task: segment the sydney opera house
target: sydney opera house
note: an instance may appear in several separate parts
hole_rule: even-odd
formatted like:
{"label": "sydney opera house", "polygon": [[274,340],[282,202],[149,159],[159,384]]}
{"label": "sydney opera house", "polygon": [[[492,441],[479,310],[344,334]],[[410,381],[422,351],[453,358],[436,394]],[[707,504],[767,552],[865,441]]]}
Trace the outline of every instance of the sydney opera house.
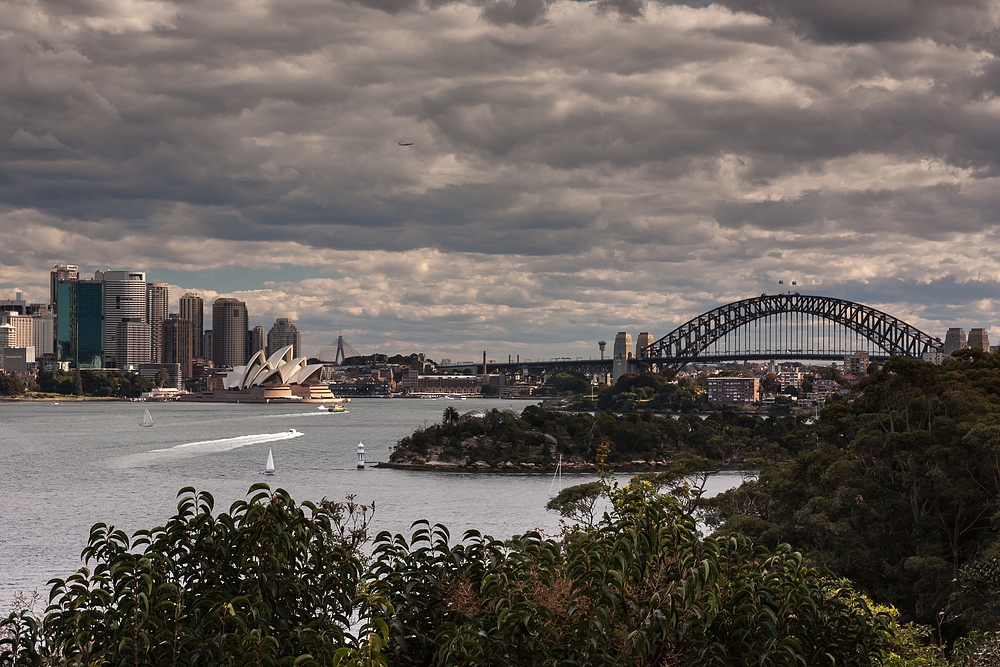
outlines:
{"label": "sydney opera house", "polygon": [[262,351],[255,353],[245,366],[237,366],[224,377],[222,387],[190,395],[183,399],[192,401],[265,403],[274,402],[297,402],[320,403],[337,401],[327,384],[319,382],[318,376],[323,364],[307,364],[306,357],[293,358],[293,346],[289,345],[280,349],[266,359]]}

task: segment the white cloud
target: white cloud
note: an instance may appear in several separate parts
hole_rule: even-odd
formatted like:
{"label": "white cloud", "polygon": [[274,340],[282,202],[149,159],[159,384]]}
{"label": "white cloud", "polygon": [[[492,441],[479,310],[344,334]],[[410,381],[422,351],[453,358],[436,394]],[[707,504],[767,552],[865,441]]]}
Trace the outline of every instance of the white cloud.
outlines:
{"label": "white cloud", "polygon": [[974,2],[940,4],[909,0],[903,14],[856,7],[858,17],[837,17],[829,3],[789,7],[781,20],[770,13],[781,3],[714,3],[706,7],[632,2],[442,3],[412,0],[98,1],[14,0],[0,18],[0,138],[0,231],[0,291],[18,287],[41,299],[50,265],[56,261],[172,272],[178,289],[225,293],[206,271],[274,272],[237,292],[264,325],[281,315],[300,319],[309,346],[330,343],[339,331],[382,346],[425,349],[441,356],[473,356],[477,347],[524,349],[522,356],[581,356],[622,326],[664,332],[712,305],[758,293],[789,275],[821,291],[869,299],[932,330],[955,325],[951,317],[990,318],[991,299],[968,287],[998,283],[998,64],[989,44],[962,27],[972,17],[986,35],[997,18]]}

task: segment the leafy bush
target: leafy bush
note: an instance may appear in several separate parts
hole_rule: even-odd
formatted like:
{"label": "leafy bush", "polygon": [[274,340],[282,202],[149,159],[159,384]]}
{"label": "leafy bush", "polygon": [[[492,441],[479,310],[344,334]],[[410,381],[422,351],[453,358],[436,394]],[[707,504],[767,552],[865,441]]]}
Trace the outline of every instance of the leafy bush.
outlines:
{"label": "leafy bush", "polygon": [[376,540],[373,575],[380,593],[397,611],[391,627],[390,648],[396,665],[727,665],[742,664],[787,665],[815,664],[866,665],[876,662],[888,644],[890,616],[877,611],[846,582],[826,577],[804,565],[802,557],[784,544],[772,553],[736,536],[723,540],[702,538],[690,516],[680,511],[675,500],[654,492],[651,484],[640,482],[612,492],[613,509],[593,530],[580,529],[557,541],[532,532],[503,543],[470,530],[460,544],[450,544],[447,528],[418,522],[410,540],[383,532]]}
{"label": "leafy bush", "polygon": [[66,580],[54,580],[46,615],[40,622],[26,612],[9,616],[2,626],[7,636],[0,645],[0,664],[161,665],[299,665],[347,663],[378,655],[383,643],[371,622],[361,623],[362,643],[349,632],[352,617],[370,618],[373,608],[381,620],[387,609],[358,589],[363,567],[333,517],[338,504],[295,504],[285,491],[258,484],[250,488],[248,500],[235,502],[228,513],[214,514],[213,496],[187,487],[181,491],[177,514],[163,526],[136,532],[131,540],[121,531],[101,523],[95,525],[82,555],[86,565]]}

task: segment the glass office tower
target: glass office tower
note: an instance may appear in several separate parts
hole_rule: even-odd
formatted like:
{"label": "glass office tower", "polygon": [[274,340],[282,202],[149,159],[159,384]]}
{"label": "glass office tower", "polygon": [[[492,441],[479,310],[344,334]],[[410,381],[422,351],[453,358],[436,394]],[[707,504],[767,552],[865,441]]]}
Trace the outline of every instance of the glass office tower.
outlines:
{"label": "glass office tower", "polygon": [[103,364],[103,353],[104,321],[103,317],[104,297],[102,281],[84,280],[59,281],[57,286],[56,351],[58,361],[68,361],[73,368],[101,368]]}

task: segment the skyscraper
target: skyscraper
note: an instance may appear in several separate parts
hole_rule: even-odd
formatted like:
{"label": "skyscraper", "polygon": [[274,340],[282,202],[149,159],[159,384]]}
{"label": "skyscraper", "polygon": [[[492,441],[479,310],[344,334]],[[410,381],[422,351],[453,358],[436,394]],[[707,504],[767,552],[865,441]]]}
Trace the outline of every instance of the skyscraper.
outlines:
{"label": "skyscraper", "polygon": [[118,322],[116,336],[116,350],[115,359],[117,368],[125,368],[138,369],[140,364],[148,364],[151,345],[151,326],[141,318],[133,318],[127,317]]}
{"label": "skyscraper", "polygon": [[248,313],[245,303],[233,298],[218,298],[213,304],[213,342],[212,359],[215,367],[234,367],[246,364],[246,343],[248,320]]}
{"label": "skyscraper", "polygon": [[56,342],[56,353],[58,361],[68,361],[73,368],[101,368],[103,364],[103,340],[104,336],[103,317],[104,300],[103,295],[103,282],[96,280],[86,280],[71,279],[59,282],[57,287]]}
{"label": "skyscraper", "polygon": [[[128,318],[145,322],[147,315],[147,295],[146,276],[144,272],[130,271],[99,271],[95,271],[95,279],[104,282],[104,361],[106,366],[112,368],[119,367],[116,361],[118,325],[122,320]],[[137,343],[128,346],[130,352],[141,356],[142,353],[137,350]],[[146,349],[144,363],[149,360],[150,351]]]}
{"label": "skyscraper", "polygon": [[169,289],[167,283],[149,283],[147,287],[147,312],[146,321],[150,325],[151,338],[150,361],[154,363],[162,363],[162,339],[163,333],[162,324],[167,319],[168,313]]}
{"label": "skyscraper", "polygon": [[54,313],[47,312],[32,314],[33,322],[33,344],[35,348],[36,356],[40,357],[43,355],[54,353],[55,329],[54,325],[55,319]]}
{"label": "skyscraper", "polygon": [[11,325],[14,329],[14,336],[9,347],[28,347],[34,345],[33,326],[34,319],[30,316],[21,314],[14,312],[4,312],[0,311],[0,324]]}
{"label": "skyscraper", "polygon": [[171,318],[164,321],[162,327],[163,352],[162,357],[162,363],[176,363],[180,365],[182,378],[187,379],[193,375],[193,362],[194,358],[193,349],[193,325],[191,321],[186,319]]}
{"label": "skyscraper", "polygon": [[[50,273],[50,299],[51,311],[57,316],[58,310],[57,306],[58,292],[58,286],[60,282],[73,281],[79,280],[79,268],[77,265],[65,264],[55,264]],[[54,324],[53,336],[56,336],[55,323]],[[55,337],[53,339],[53,346],[56,347]]]}
{"label": "skyscraper", "polygon": [[298,358],[301,354],[301,334],[290,318],[277,318],[267,335],[267,355],[269,356],[278,350],[289,345],[293,345],[293,357]]}
{"label": "skyscraper", "polygon": [[53,306],[54,311],[57,301],[58,282],[79,280],[79,268],[77,265],[63,264],[55,264],[50,274],[50,302]]}
{"label": "skyscraper", "polygon": [[205,350],[203,346],[204,324],[204,308],[202,296],[195,292],[187,292],[180,299],[179,315],[181,319],[189,320],[192,324],[193,353],[195,358],[210,358],[211,350]]}
{"label": "skyscraper", "polygon": [[246,354],[248,361],[257,351],[265,351],[266,349],[264,328],[258,325],[248,332],[247,343],[247,349]]}

